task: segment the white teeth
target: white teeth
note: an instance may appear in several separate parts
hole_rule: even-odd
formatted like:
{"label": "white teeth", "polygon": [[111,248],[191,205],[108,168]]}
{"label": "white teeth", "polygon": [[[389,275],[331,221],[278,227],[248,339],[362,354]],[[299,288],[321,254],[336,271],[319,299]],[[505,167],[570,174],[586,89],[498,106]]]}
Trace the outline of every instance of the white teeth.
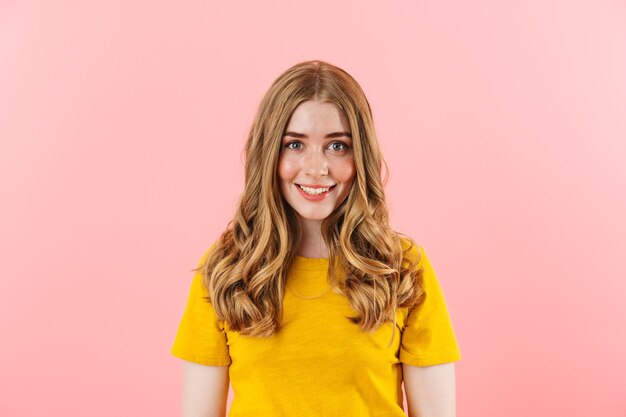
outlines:
{"label": "white teeth", "polygon": [[300,188],[308,194],[313,195],[318,195],[328,191],[330,188],[331,187],[323,188],[310,188],[299,185]]}

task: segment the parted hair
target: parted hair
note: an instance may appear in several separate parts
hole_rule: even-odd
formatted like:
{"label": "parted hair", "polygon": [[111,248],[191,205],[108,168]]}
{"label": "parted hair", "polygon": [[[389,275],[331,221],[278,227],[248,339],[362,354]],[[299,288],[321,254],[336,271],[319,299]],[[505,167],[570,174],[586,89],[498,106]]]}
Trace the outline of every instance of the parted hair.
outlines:
{"label": "parted hair", "polygon": [[381,172],[383,164],[387,167],[379,149],[370,106],[362,89],[353,77],[340,68],[327,62],[316,60],[298,63],[285,71],[273,83],[262,99],[252,124],[245,146],[245,187],[237,203],[234,216],[212,247],[204,262],[193,271],[201,271],[209,295],[206,300],[213,305],[217,318],[231,330],[248,336],[269,337],[280,330],[287,273],[301,238],[301,230],[296,213],[285,200],[280,191],[277,169],[283,135],[291,115],[300,103],[313,99],[335,104],[345,114],[351,129],[356,174],[349,195],[322,223],[321,232],[329,254],[328,282],[332,290],[346,296],[357,317],[345,317],[366,332],[373,332],[384,323],[392,322],[395,335],[396,309],[402,307],[410,308],[423,302],[422,268],[418,266],[420,257],[407,256],[416,242],[390,228]]}

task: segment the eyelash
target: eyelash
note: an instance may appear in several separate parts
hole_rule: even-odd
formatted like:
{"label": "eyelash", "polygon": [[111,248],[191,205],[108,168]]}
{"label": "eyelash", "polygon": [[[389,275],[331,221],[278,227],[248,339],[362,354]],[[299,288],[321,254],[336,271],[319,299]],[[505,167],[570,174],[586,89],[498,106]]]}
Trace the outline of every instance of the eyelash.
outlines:
{"label": "eyelash", "polygon": [[[339,144],[343,145],[344,148],[336,151],[339,152],[347,150],[349,147],[346,143],[339,141],[335,141],[330,144],[331,146],[335,144]],[[294,149],[289,146],[295,143],[297,143],[301,144],[303,142],[297,141],[291,141],[284,146],[287,148],[293,150],[301,150],[299,149]]]}

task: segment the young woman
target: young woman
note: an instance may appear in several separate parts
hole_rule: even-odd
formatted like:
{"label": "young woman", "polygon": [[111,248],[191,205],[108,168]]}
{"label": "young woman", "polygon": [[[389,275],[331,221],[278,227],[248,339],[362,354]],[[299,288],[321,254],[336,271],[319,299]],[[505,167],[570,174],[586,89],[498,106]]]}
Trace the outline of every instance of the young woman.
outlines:
{"label": "young woman", "polygon": [[202,257],[192,281],[187,303],[171,353],[184,361],[184,417],[225,416],[229,380],[235,392],[229,417],[250,416],[407,416],[403,408],[402,382],[407,398],[409,416],[444,417],[455,416],[455,389],[454,364],[461,356],[441,288],[423,247],[390,229],[381,173],[383,163],[368,102],[358,83],[342,69],[322,61],[306,61],[291,67],[274,82],[260,104],[246,144],[245,186],[233,220]]}

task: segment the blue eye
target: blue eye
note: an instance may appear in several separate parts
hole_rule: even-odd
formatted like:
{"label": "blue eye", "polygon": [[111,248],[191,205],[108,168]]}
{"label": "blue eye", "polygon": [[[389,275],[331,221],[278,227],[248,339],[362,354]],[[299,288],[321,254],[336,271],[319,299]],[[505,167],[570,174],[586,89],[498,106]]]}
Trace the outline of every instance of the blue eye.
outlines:
{"label": "blue eye", "polygon": [[301,149],[299,147],[297,148],[292,147],[291,145],[295,145],[293,144],[300,145],[301,147],[302,143],[298,141],[293,141],[289,143],[284,146],[286,147],[293,150],[297,150]]}
{"label": "blue eye", "polygon": [[[335,151],[342,151],[347,149],[347,145],[345,143],[341,142],[333,142],[331,145]],[[340,148],[334,147],[335,145],[339,145],[341,146]]]}
{"label": "blue eye", "polygon": [[[334,142],[333,142],[329,145],[332,151],[341,152],[347,150],[349,146],[345,143],[340,141],[336,141]],[[298,141],[292,141],[284,145],[286,149],[297,150],[301,150],[303,146],[302,142]]]}

